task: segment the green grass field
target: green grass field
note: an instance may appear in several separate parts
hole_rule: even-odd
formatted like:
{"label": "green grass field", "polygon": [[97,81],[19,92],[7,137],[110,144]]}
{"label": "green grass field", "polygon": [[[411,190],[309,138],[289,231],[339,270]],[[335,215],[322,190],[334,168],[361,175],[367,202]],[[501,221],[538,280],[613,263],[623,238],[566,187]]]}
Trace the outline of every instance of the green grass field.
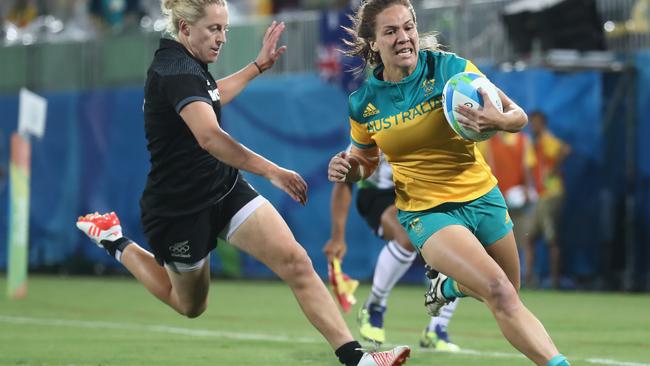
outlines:
{"label": "green grass field", "polygon": [[[304,318],[289,290],[281,282],[214,281],[211,289],[209,310],[197,319],[185,319],[154,299],[134,279],[118,277],[31,277],[28,298],[20,301],[6,300],[3,285],[0,303],[0,365],[159,365],[339,365],[326,343]],[[650,366],[650,295],[524,291],[521,298],[542,321],[558,346],[574,365]],[[414,349],[408,365],[454,365],[511,366],[532,364],[514,350],[503,338],[486,308],[475,300],[467,299],[461,302],[450,325],[451,338],[465,350],[460,355],[420,350],[416,343],[427,320],[422,303],[423,287],[403,286],[394,290],[385,322],[389,344],[409,344]],[[345,317],[357,336],[354,315],[346,313]],[[358,289],[357,296],[361,301],[368,292],[368,286]]]}

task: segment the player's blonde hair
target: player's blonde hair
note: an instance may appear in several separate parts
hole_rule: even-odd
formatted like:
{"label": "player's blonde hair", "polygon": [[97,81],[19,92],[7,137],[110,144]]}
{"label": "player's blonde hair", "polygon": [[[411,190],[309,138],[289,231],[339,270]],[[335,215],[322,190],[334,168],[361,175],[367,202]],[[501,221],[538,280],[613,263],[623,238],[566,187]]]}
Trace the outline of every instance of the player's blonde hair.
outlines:
{"label": "player's blonde hair", "polygon": [[[343,41],[349,48],[343,52],[347,55],[354,57],[361,57],[364,61],[364,65],[354,69],[355,73],[362,73],[367,66],[374,67],[382,63],[379,53],[372,50],[369,42],[375,39],[376,29],[376,19],[379,13],[391,6],[396,5],[401,5],[407,8],[410,12],[414,22],[417,26],[416,14],[410,0],[369,0],[361,4],[352,17],[351,15],[352,24],[352,28],[344,27],[347,33],[351,36],[351,40],[345,39]],[[419,43],[420,49],[439,50],[439,45],[435,33],[428,33],[420,36]]]}
{"label": "player's blonde hair", "polygon": [[227,3],[226,0],[161,0],[161,8],[163,13],[167,18],[167,26],[166,31],[173,36],[176,37],[179,31],[179,22],[181,19],[190,24],[194,24],[205,15],[205,7],[212,4],[226,7]]}

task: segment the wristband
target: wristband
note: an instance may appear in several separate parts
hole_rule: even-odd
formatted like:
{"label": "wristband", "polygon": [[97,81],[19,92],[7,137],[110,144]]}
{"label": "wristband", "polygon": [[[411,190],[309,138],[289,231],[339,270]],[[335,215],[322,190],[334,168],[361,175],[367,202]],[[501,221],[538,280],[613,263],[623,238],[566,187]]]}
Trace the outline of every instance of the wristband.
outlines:
{"label": "wristband", "polygon": [[256,61],[251,62],[255,65],[253,66],[256,66],[260,74],[262,74],[264,70],[261,67]]}

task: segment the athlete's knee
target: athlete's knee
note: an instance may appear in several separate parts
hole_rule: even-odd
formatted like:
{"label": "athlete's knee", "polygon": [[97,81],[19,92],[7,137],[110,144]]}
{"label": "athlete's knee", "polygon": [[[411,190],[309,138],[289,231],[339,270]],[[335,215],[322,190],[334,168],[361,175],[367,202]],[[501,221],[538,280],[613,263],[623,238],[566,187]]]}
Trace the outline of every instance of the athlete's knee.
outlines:
{"label": "athlete's knee", "polygon": [[509,315],[519,306],[520,302],[517,291],[513,285],[506,276],[499,276],[488,281],[487,296],[485,299],[490,305],[496,313],[503,314],[507,316]]}
{"label": "athlete's knee", "polygon": [[186,317],[191,319],[196,318],[203,314],[207,308],[207,298],[201,301],[191,302],[180,304],[179,308],[179,312]]}
{"label": "athlete's knee", "polygon": [[284,253],[280,265],[278,275],[286,281],[292,281],[294,282],[299,281],[309,275],[314,271],[311,260],[304,249],[297,243]]}

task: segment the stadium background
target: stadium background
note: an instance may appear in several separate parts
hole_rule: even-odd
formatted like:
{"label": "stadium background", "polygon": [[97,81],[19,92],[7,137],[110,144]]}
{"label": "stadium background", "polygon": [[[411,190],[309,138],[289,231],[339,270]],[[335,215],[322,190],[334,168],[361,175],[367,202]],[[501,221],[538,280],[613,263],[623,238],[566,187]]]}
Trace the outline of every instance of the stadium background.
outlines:
{"label": "stadium background", "polygon": [[[573,152],[564,167],[567,189],[562,236],[564,276],[581,289],[650,290],[650,149],[645,141],[650,135],[650,61],[647,1],[549,1],[549,9],[526,9],[517,8],[518,1],[427,1],[415,1],[420,32],[435,30],[452,50],[478,64],[488,77],[528,111],[541,110],[548,114],[551,130],[574,147]],[[73,225],[78,215],[91,211],[117,210],[127,235],[142,243],[138,201],[149,168],[142,123],[142,80],[159,36],[155,13],[131,27],[106,21],[101,31],[94,33],[56,31],[56,18],[39,17],[23,29],[4,25],[4,44],[0,49],[0,162],[3,172],[0,194],[0,238],[7,238],[7,177],[10,134],[15,130],[18,117],[18,88],[26,87],[48,98],[47,128],[43,140],[32,139],[32,170],[29,257],[31,271],[53,273],[119,273],[123,269],[81,235]],[[277,10],[273,17],[288,22],[284,43],[290,49],[274,70],[252,82],[242,95],[223,109],[223,127],[242,143],[283,166],[298,171],[309,183],[309,204],[302,208],[261,178],[250,176],[252,184],[274,203],[311,256],[318,272],[324,277],[327,265],[320,249],[329,236],[329,197],[331,188],[325,173],[329,156],[345,147],[348,140],[346,89],[351,81],[340,73],[346,62],[331,50],[337,41],[341,12],[326,2],[306,2],[277,9],[262,1],[251,11],[249,2],[232,1],[233,16],[229,42],[212,71],[216,79],[243,66],[255,57],[261,33],[270,21],[269,11]],[[347,235],[349,246],[344,268],[353,278],[370,279],[381,242],[372,236],[353,209]],[[273,276],[261,263],[220,246],[220,256],[213,256],[215,275],[267,278]],[[595,12],[562,10],[572,31],[551,38],[543,20],[553,15],[555,29],[561,29],[562,16],[550,14],[570,2]],[[7,268],[7,249],[5,240],[0,240],[0,271]],[[421,268],[415,265],[403,281],[422,281]],[[540,246],[536,271],[545,274],[544,246]],[[640,21],[636,14],[645,2],[646,10]],[[601,35],[594,40],[584,34]]]}

